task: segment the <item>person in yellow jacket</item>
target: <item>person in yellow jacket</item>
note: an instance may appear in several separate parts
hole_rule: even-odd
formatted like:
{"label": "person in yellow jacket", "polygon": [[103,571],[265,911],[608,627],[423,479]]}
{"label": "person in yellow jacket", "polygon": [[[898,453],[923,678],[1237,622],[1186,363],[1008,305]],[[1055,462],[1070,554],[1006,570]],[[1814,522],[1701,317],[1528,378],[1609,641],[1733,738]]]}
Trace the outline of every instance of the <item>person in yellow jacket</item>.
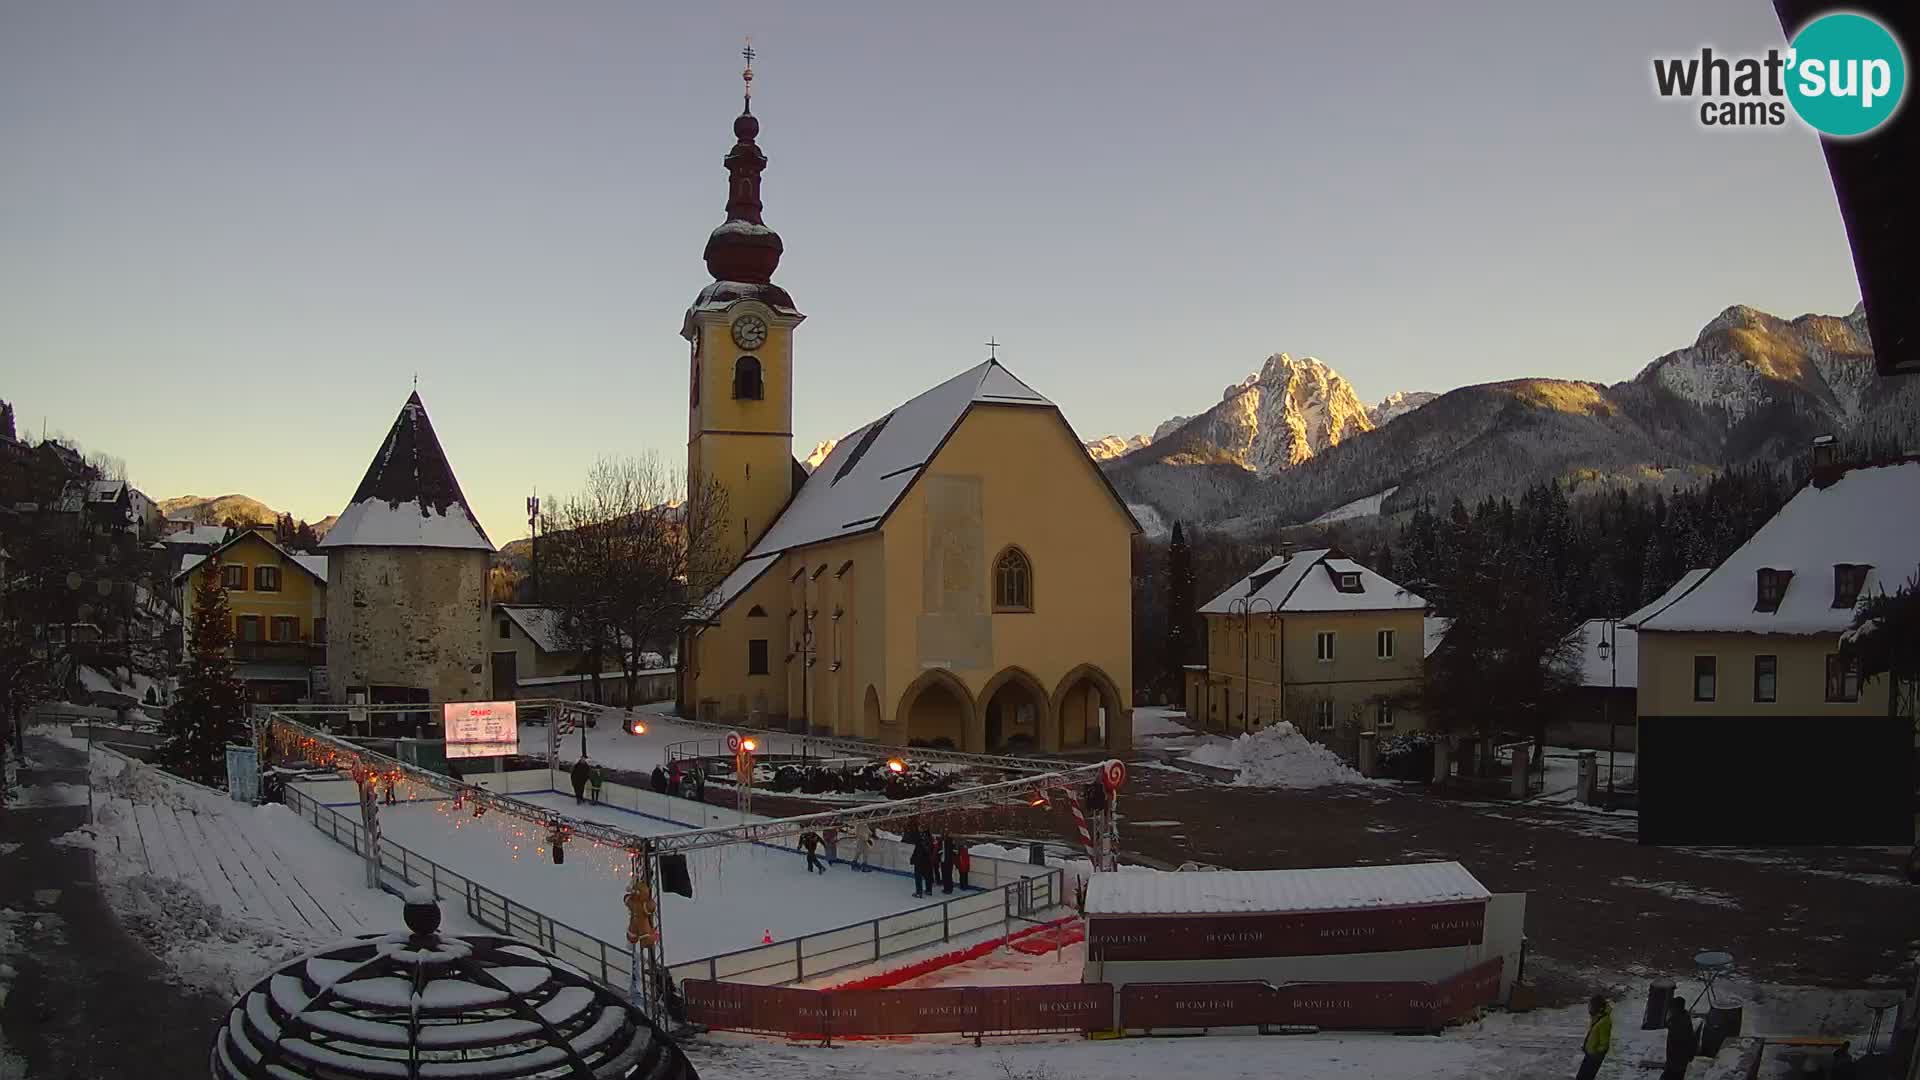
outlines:
{"label": "person in yellow jacket", "polygon": [[1583,1046],[1583,1058],[1575,1080],[1594,1080],[1610,1047],[1612,1030],[1612,1020],[1609,1004],[1603,996],[1595,995],[1589,1003],[1590,1023]]}

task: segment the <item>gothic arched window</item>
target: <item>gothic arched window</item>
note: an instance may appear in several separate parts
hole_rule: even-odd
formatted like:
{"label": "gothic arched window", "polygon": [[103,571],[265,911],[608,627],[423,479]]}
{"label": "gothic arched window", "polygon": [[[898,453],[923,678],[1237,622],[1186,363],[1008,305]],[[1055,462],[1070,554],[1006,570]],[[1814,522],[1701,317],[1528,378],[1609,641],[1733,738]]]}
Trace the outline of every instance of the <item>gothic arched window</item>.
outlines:
{"label": "gothic arched window", "polygon": [[1002,611],[1031,611],[1033,607],[1033,572],[1029,558],[1018,547],[1007,547],[994,563],[994,609]]}
{"label": "gothic arched window", "polygon": [[762,366],[759,360],[752,356],[741,356],[736,362],[734,370],[733,387],[733,395],[734,399],[753,400],[761,400],[763,396]]}

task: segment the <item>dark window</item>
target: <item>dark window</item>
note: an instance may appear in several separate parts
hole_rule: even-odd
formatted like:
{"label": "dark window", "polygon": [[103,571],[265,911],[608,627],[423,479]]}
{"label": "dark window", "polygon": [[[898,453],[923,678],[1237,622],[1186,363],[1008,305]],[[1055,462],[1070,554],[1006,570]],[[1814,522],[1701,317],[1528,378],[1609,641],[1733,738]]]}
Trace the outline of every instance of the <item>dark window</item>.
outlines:
{"label": "dark window", "polygon": [[313,626],[313,641],[316,643],[325,643],[327,640],[327,620],[324,618],[315,618]]}
{"label": "dark window", "polygon": [[255,591],[270,592],[280,591],[280,572],[278,567],[261,565],[254,568],[253,575],[253,587]]}
{"label": "dark window", "polygon": [[751,618],[763,618],[768,616],[763,606],[755,604],[751,607],[747,614]]}
{"label": "dark window", "polygon": [[1339,575],[1338,586],[1339,591],[1346,592],[1361,592],[1362,590],[1359,573],[1344,572]]}
{"label": "dark window", "polygon": [[1838,609],[1851,609],[1855,605],[1864,586],[1869,566],[1856,564],[1837,564],[1834,569],[1835,588],[1832,607]]}
{"label": "dark window", "polygon": [[1716,700],[1717,686],[1717,659],[1713,656],[1695,656],[1694,661],[1694,687],[1693,700],[1703,702],[1710,702]]}
{"label": "dark window", "polygon": [[1336,639],[1336,633],[1331,631],[1316,632],[1316,657],[1319,662],[1330,662],[1335,659]]}
{"label": "dark window", "polygon": [[749,644],[749,675],[765,675],[769,673],[769,643],[767,639],[750,639]]}
{"label": "dark window", "polygon": [[1771,703],[1777,701],[1777,655],[1757,655],[1754,659],[1753,699],[1757,703]]}
{"label": "dark window", "polygon": [[511,621],[507,619],[502,619],[498,625],[498,637],[503,640],[511,638]]}
{"label": "dark window", "polygon": [[734,371],[733,394],[734,399],[751,400],[763,400],[763,386],[761,362],[754,356],[741,356],[736,362]]}
{"label": "dark window", "polygon": [[1029,559],[1017,548],[1007,548],[995,563],[995,610],[1032,611],[1032,569]]}
{"label": "dark window", "polygon": [[1377,655],[1379,659],[1388,660],[1393,659],[1395,655],[1395,631],[1391,629],[1377,630]]}
{"label": "dark window", "polygon": [[297,617],[283,616],[276,616],[271,619],[269,626],[270,640],[276,642],[294,642],[299,640],[299,621]]}
{"label": "dark window", "polygon": [[236,636],[239,641],[246,642],[259,642],[261,633],[261,621],[259,616],[253,615],[236,616]]}
{"label": "dark window", "polygon": [[235,564],[222,567],[223,586],[229,591],[245,591],[247,587],[247,567]]}
{"label": "dark window", "polygon": [[1314,712],[1318,729],[1322,731],[1331,731],[1334,727],[1334,703],[1330,700],[1319,700],[1314,703]]}
{"label": "dark window", "polygon": [[1375,726],[1380,729],[1390,728],[1394,726],[1394,714],[1393,705],[1386,701],[1377,702]]}
{"label": "dark window", "polygon": [[1792,571],[1773,569],[1760,569],[1757,573],[1758,577],[1756,611],[1765,612],[1774,612],[1778,610],[1792,575]]}
{"label": "dark window", "polygon": [[1836,654],[1828,654],[1826,658],[1826,702],[1858,702],[1860,694],[1860,669],[1857,662],[1844,659]]}

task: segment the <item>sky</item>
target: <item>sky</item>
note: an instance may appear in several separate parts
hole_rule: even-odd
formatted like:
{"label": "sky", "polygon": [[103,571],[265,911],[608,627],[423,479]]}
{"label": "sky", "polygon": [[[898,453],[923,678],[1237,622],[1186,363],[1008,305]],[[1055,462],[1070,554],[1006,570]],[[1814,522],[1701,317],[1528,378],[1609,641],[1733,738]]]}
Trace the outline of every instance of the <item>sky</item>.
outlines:
{"label": "sky", "polygon": [[242,492],[311,520],[343,509],[415,379],[469,500],[497,544],[525,534],[525,495],[576,490],[596,457],[653,454],[684,464],[686,351],[680,318],[707,278],[700,251],[723,213],[744,35],[753,35],[767,221],[786,241],[777,280],[809,317],[796,336],[795,450],[843,434],[983,358],[991,336],[1004,365],[1058,403],[1083,438],[1149,431],[1170,415],[1199,413],[1275,351],[1320,357],[1367,398],[1525,376],[1622,381],[1736,302],[1785,316],[1851,311],[1860,295],[1818,139],[1803,127],[1714,130],[1652,90],[1652,58],[1773,46],[1785,39],[1767,0],[1518,0],[1512,3],[1031,2],[664,5],[604,1],[346,0],[293,5],[228,0],[0,3],[0,390],[20,421],[128,460],[131,480],[154,497]]}

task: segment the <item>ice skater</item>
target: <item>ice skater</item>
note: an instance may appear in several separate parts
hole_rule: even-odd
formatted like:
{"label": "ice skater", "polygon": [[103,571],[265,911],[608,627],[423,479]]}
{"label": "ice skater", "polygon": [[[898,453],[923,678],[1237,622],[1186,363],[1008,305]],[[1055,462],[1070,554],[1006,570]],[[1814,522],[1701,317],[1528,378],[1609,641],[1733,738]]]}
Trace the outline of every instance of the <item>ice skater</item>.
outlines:
{"label": "ice skater", "polygon": [[840,833],[838,829],[829,827],[824,833],[824,843],[827,865],[832,867],[837,861]]}
{"label": "ice skater", "polygon": [[864,821],[856,823],[854,830],[855,852],[850,865],[854,869],[864,872],[871,871],[870,856],[873,839],[871,826]]}
{"label": "ice skater", "polygon": [[817,852],[820,845],[820,836],[809,830],[800,836],[800,843],[806,853],[806,867],[809,872],[818,872],[822,874],[826,873],[826,867],[820,863]]}
{"label": "ice skater", "polygon": [[594,762],[591,767],[590,777],[591,787],[591,802],[598,804],[602,801],[603,790],[607,777],[607,770],[603,763]]}
{"label": "ice skater", "polygon": [[916,833],[913,840],[911,859],[915,888],[914,897],[919,898],[929,895],[931,890],[932,853],[930,842],[924,833]]}
{"label": "ice skater", "polygon": [[940,866],[943,894],[950,895],[953,891],[957,855],[953,838],[949,834],[941,837],[941,861]]}
{"label": "ice skater", "polygon": [[584,756],[576,760],[570,771],[571,782],[576,795],[576,804],[582,804],[585,800],[585,791],[590,778],[591,766]]}
{"label": "ice skater", "polygon": [[958,871],[960,887],[963,891],[971,887],[968,880],[970,868],[970,850],[963,844],[955,855],[955,867]]}

